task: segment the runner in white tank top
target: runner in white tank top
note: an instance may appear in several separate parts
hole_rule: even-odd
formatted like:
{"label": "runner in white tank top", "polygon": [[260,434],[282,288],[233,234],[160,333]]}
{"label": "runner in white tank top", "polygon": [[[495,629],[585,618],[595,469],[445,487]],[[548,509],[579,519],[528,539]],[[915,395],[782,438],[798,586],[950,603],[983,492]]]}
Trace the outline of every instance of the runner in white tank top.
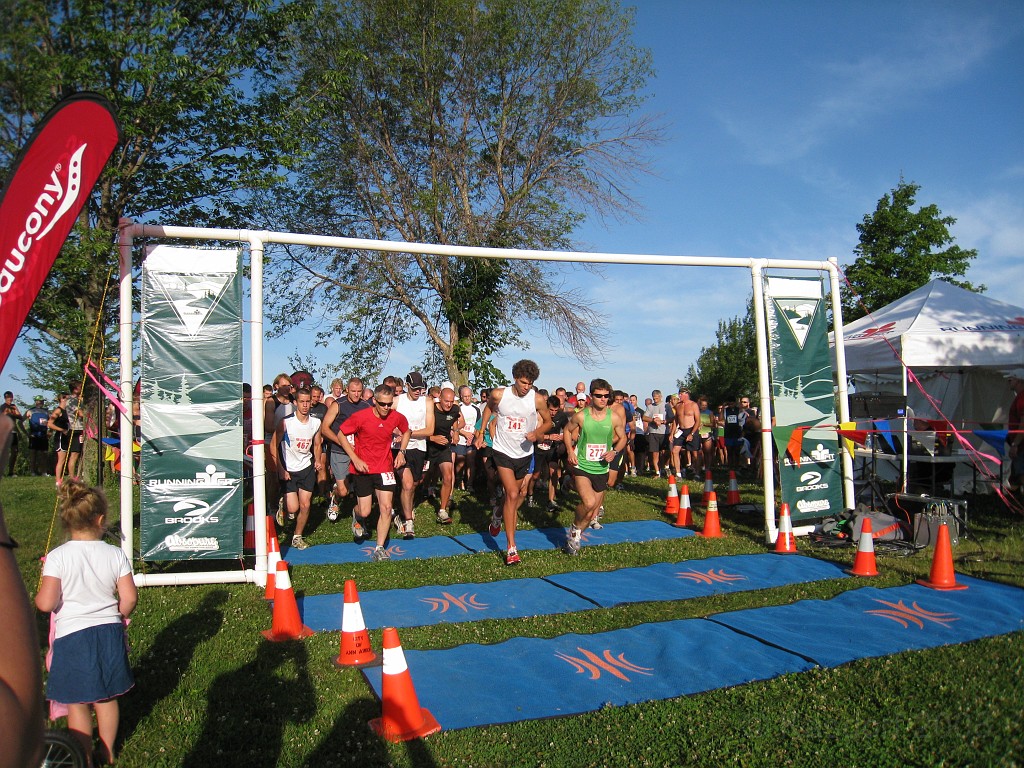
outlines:
{"label": "runner in white tank top", "polygon": [[479,450],[485,446],[484,433],[492,414],[497,414],[492,458],[504,491],[504,501],[493,508],[489,532],[495,538],[504,524],[508,544],[506,565],[516,565],[521,561],[514,543],[518,509],[523,499],[521,482],[530,469],[534,443],[546,433],[551,425],[546,398],[531,388],[539,375],[539,367],[532,360],[521,360],[512,367],[513,383],[509,386],[492,390],[483,413],[480,429],[476,432],[476,445]]}

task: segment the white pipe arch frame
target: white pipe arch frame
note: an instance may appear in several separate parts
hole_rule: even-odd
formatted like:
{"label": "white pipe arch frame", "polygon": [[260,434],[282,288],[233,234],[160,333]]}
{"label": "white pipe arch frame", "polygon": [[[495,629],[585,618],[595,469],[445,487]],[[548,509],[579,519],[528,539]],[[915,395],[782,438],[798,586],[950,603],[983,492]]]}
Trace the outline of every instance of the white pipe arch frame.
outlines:
{"label": "white pipe arch frame", "polygon": [[[766,317],[764,310],[763,274],[766,269],[827,272],[829,277],[836,348],[836,371],[840,422],[849,421],[847,378],[837,259],[818,260],[768,259],[550,251],[426,244],[280,232],[136,224],[128,218],[120,221],[120,345],[121,395],[126,408],[121,417],[121,434],[132,434],[133,369],[132,364],[132,251],[135,238],[222,241],[249,247],[250,285],[250,379],[256,387],[263,379],[263,256],[266,243],[414,254],[582,263],[698,267],[738,268],[750,271],[754,298],[760,413],[771,413]],[[264,483],[253,483],[255,520],[256,557],[254,569],[176,574],[136,574],[135,579],[139,586],[244,582],[265,586],[267,574],[266,500]],[[772,460],[773,452],[770,420],[762,420],[762,453],[766,542],[773,543],[778,534],[775,512],[775,487]],[[122,548],[131,560],[134,546],[133,515],[134,491],[131,462],[122,462],[120,479]],[[853,507],[854,491],[851,456],[843,450],[844,499],[847,507]],[[265,475],[264,451],[253,451],[253,477]],[[263,435],[263,408],[253,408],[253,435]],[[811,527],[797,527],[796,534],[806,534]]]}

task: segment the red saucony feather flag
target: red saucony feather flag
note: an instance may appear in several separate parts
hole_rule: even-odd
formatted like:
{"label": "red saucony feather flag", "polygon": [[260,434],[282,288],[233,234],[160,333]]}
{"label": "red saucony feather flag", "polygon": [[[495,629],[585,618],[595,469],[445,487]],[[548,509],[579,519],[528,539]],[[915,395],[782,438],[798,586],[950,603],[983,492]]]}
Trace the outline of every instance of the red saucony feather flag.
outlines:
{"label": "red saucony feather flag", "polygon": [[63,100],[42,119],[14,165],[7,185],[0,194],[0,370],[5,364],[24,321],[63,244],[121,136],[119,124],[108,101],[98,94],[78,93]]}

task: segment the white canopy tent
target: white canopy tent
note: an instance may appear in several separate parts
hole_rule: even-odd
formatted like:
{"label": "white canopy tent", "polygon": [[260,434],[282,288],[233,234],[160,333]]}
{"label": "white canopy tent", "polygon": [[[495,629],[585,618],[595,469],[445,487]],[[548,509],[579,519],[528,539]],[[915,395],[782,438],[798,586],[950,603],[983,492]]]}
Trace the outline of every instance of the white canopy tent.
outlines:
{"label": "white canopy tent", "polygon": [[[935,279],[889,305],[845,326],[844,336],[847,370],[858,392],[901,392],[917,418],[928,419],[948,418],[956,428],[970,430],[1005,423],[1005,411],[1011,401],[1001,372],[1024,366],[1024,309]],[[908,386],[908,368],[931,398],[940,404],[941,415],[915,386]]]}

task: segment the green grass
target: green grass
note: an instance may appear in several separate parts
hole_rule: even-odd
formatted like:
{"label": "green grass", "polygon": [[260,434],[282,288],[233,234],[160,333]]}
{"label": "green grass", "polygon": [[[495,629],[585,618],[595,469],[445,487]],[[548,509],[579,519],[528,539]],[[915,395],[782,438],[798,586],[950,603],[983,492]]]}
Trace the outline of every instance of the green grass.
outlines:
{"label": "green grass", "polygon": [[[330,663],[339,653],[338,633],[321,633],[302,642],[268,644],[259,634],[271,621],[261,590],[250,585],[144,588],[129,631],[137,688],[122,699],[122,766],[515,766],[836,765],[853,766],[1014,765],[1024,762],[1021,714],[1024,710],[1024,632],[946,648],[900,654],[667,701],[604,710],[580,716],[453,731],[397,746],[378,740],[366,726],[381,710],[358,671],[337,669]],[[345,579],[355,578],[361,591],[539,576],[576,569],[598,570],[765,550],[761,518],[722,512],[723,540],[698,538],[587,548],[575,560],[557,552],[526,551],[521,568],[505,569],[496,553],[420,561],[295,567],[292,579],[298,593],[340,593]],[[552,637],[569,632],[591,633],[645,623],[831,596],[868,583],[861,579],[844,579],[676,602],[656,602],[572,614],[402,629],[404,649],[446,648],[470,642],[495,643],[517,636]],[[1024,522],[987,497],[969,498],[971,536],[954,549],[957,571],[1024,588]],[[17,552],[28,590],[34,594],[53,509],[52,479],[18,478],[0,484],[0,495],[12,530],[23,546]],[[607,521],[659,518],[665,483],[635,478],[607,496]],[[878,553],[878,586],[900,585],[929,572],[931,549],[907,558]],[[442,533],[464,533],[485,527],[488,511],[468,495],[457,494],[454,523]],[[349,540],[347,517],[332,526],[317,509],[312,544]],[[530,695],[517,687],[515,667],[495,669],[490,684],[512,696]],[[812,549],[801,539],[802,553],[851,564],[854,550]],[[419,506],[417,536],[440,534],[430,507]],[[527,512],[532,524],[551,524],[547,514]],[[757,500],[758,487],[743,484],[744,499]],[[374,647],[380,649],[380,631],[370,632]],[[568,524],[570,511],[563,507],[559,524]]]}

